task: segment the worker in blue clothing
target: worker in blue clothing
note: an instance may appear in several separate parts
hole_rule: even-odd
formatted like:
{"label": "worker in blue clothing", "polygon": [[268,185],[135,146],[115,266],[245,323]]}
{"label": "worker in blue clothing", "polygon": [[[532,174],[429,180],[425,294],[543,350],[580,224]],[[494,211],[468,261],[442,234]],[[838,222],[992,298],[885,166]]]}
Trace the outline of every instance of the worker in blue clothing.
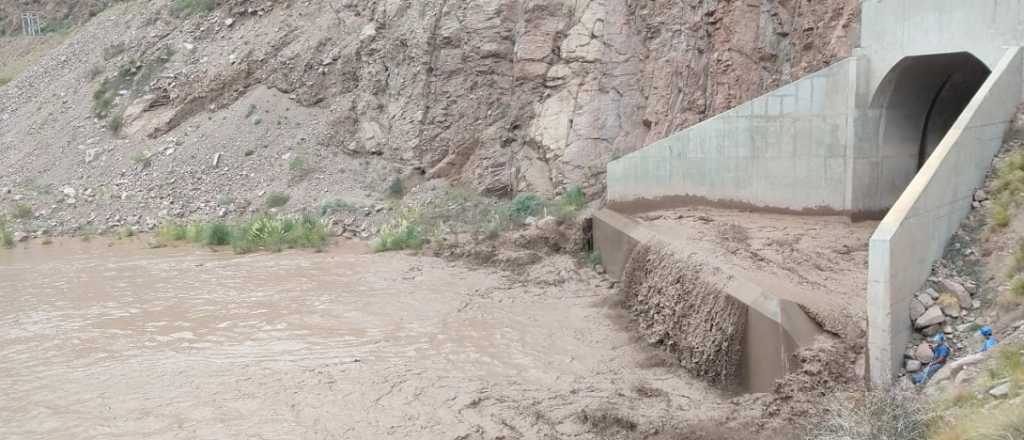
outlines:
{"label": "worker in blue clothing", "polygon": [[929,380],[936,372],[944,366],[951,354],[951,350],[945,342],[945,338],[944,334],[940,332],[934,337],[932,349],[933,356],[932,360],[925,369],[913,377],[913,382],[918,385],[923,384]]}
{"label": "worker in blue clothing", "polygon": [[993,336],[993,332],[992,328],[988,326],[983,326],[979,331],[981,335],[985,338],[985,340],[981,349],[981,352],[985,352],[988,351],[997,345],[998,343],[997,339]]}

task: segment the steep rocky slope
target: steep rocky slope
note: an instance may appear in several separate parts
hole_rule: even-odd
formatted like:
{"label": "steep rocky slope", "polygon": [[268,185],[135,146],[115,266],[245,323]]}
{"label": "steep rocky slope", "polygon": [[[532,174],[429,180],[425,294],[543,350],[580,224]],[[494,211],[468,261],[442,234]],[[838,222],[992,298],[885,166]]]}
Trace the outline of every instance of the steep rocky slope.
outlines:
{"label": "steep rocky slope", "polygon": [[[374,200],[394,177],[418,175],[457,181],[494,195],[529,190],[550,194],[579,183],[594,197],[602,194],[604,166],[612,158],[634,150],[848,54],[856,32],[856,0],[803,1],[539,0],[348,1],[297,2],[222,0],[211,13],[172,14],[173,1],[117,3],[75,31],[68,41],[0,90],[0,174],[1,204],[17,201],[34,205],[37,223],[61,230],[85,222],[147,225],[160,217],[243,213],[257,205],[266,190],[291,192],[294,206],[310,205],[330,195],[357,201]],[[110,108],[96,108],[105,95]]]}

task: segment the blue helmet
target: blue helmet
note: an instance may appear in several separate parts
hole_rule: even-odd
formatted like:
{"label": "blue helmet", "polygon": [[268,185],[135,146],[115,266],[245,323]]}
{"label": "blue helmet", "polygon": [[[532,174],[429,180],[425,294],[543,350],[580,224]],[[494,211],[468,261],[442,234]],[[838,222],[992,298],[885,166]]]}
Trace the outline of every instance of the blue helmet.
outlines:
{"label": "blue helmet", "polygon": [[940,332],[939,333],[935,335],[934,339],[933,339],[935,343],[939,343],[940,344],[945,342],[945,337],[944,333]]}
{"label": "blue helmet", "polygon": [[981,335],[986,336],[984,337],[992,336],[993,332],[992,328],[988,326],[984,326],[980,328],[980,331]]}

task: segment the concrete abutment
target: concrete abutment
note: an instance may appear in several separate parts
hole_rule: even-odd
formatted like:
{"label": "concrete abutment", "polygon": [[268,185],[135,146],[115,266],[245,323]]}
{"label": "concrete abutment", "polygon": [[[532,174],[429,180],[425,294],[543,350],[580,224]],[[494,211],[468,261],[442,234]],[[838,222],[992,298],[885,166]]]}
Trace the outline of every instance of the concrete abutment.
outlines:
{"label": "concrete abutment", "polygon": [[[867,279],[868,359],[870,382],[880,386],[891,384],[902,363],[903,348],[912,330],[907,306],[970,207],[971,193],[981,184],[1022,96],[1023,73],[1019,46],[1024,43],[1024,0],[937,1],[922,9],[920,0],[882,0],[862,3],[861,46],[849,58],[608,164],[608,207],[632,213],[680,205],[704,204],[732,206],[744,209],[884,218],[869,243]],[[618,211],[603,211],[594,222],[596,244],[611,272],[624,266],[635,244],[660,238]],[[793,315],[772,291],[752,282],[741,288],[742,276],[729,292],[779,326],[781,335],[794,335],[791,346],[801,346],[801,333],[782,324]],[[770,344],[784,354],[776,374],[789,369],[787,357],[792,353],[783,337]],[[749,378],[752,390],[761,387],[759,379]]]}

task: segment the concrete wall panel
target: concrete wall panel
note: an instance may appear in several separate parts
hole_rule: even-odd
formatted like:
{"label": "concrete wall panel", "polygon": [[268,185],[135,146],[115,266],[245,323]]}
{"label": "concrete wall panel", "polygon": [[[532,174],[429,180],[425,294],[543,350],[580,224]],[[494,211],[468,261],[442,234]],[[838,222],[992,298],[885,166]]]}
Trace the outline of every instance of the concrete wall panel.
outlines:
{"label": "concrete wall panel", "polygon": [[929,275],[933,263],[940,257],[947,242],[969,210],[973,191],[982,184],[989,164],[999,149],[1003,135],[1022,93],[1022,74],[1020,48],[1014,47],[1006,51],[987,80],[881,223],[871,239],[869,254],[869,359],[872,381],[877,384],[890,384],[899,368],[903,349],[910,337],[911,327],[908,312],[909,301]]}
{"label": "concrete wall panel", "polygon": [[653,202],[672,197],[698,198],[711,202],[737,203],[798,211],[808,209],[847,210],[847,155],[853,153],[847,142],[853,130],[849,125],[853,119],[855,92],[857,85],[857,59],[851,58],[781,88],[613,162],[608,165],[607,195],[610,207],[637,201]]}
{"label": "concrete wall panel", "polygon": [[992,68],[998,64],[1006,46],[1016,46],[1024,41],[1024,28],[1020,24],[1024,18],[1024,0],[866,0],[861,2],[862,19],[860,48],[856,53],[866,55],[871,61],[867,90],[874,91],[891,68],[903,58],[909,56],[964,51],[972,53]]}

